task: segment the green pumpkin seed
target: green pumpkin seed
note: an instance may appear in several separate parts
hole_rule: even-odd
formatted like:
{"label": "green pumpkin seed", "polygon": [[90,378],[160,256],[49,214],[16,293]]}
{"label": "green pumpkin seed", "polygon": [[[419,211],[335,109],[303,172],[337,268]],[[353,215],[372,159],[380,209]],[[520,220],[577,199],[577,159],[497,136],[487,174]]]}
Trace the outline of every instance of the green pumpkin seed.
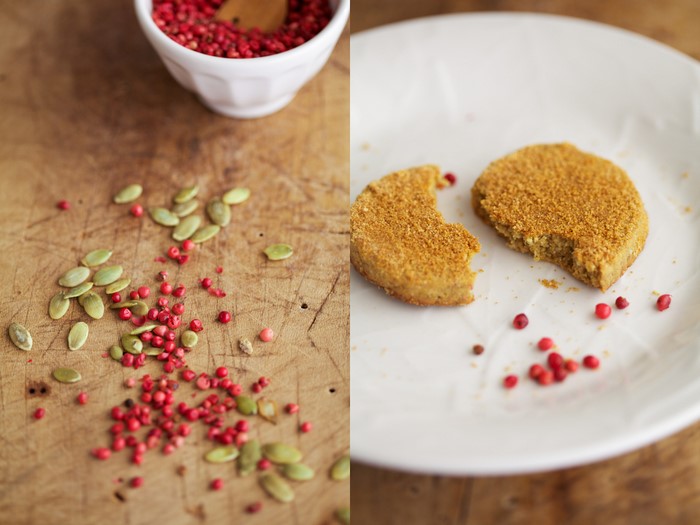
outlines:
{"label": "green pumpkin seed", "polygon": [[302,453],[296,448],[290,445],[278,442],[265,444],[262,448],[264,456],[274,463],[279,464],[290,464],[299,462],[302,458]]}
{"label": "green pumpkin seed", "polygon": [[351,470],[350,455],[345,455],[336,460],[336,461],[331,468],[330,473],[330,477],[334,480],[339,481],[347,479],[350,477],[350,468]]}
{"label": "green pumpkin seed", "polygon": [[212,199],[207,205],[206,210],[210,220],[215,224],[224,227],[230,223],[231,217],[231,211],[229,206],[218,199]]}
{"label": "green pumpkin seed", "polygon": [[171,210],[174,214],[180,218],[188,216],[198,208],[199,204],[198,200],[191,200],[186,202],[174,205]]}
{"label": "green pumpkin seed", "polygon": [[129,333],[129,335],[139,335],[146,332],[150,331],[157,327],[159,325],[153,324],[146,324],[142,326],[137,328],[136,328]]}
{"label": "green pumpkin seed", "polygon": [[299,463],[294,464],[287,464],[283,466],[282,471],[283,475],[288,478],[297,481],[307,481],[313,479],[315,475],[315,471],[310,467],[306,465]]}
{"label": "green pumpkin seed", "polygon": [[112,255],[112,251],[104,249],[98,249],[88,253],[82,260],[81,262],[84,266],[91,267],[98,266],[105,263]]}
{"label": "green pumpkin seed", "polygon": [[240,450],[240,456],[238,460],[238,464],[239,474],[242,476],[246,476],[253,472],[257,469],[257,464],[262,457],[262,453],[260,443],[257,439],[252,439],[243,444]]}
{"label": "green pumpkin seed", "polygon": [[144,349],[143,350],[143,354],[147,355],[148,356],[157,356],[161,354],[162,350],[158,348],[150,346]]}
{"label": "green pumpkin seed", "polygon": [[180,338],[182,346],[189,348],[193,348],[197,345],[198,341],[198,335],[194,332],[190,330],[187,330],[181,334]]}
{"label": "green pumpkin seed", "polygon": [[134,304],[130,308],[133,314],[140,316],[143,316],[147,314],[149,309],[148,305],[143,301],[138,300],[134,300]]}
{"label": "green pumpkin seed", "polygon": [[282,260],[289,258],[293,254],[293,250],[291,246],[287,244],[274,244],[265,248],[264,252],[268,259],[272,261]]}
{"label": "green pumpkin seed", "polygon": [[74,298],[79,297],[84,294],[88,291],[93,288],[94,284],[92,281],[87,281],[72,288],[64,293],[66,299]]}
{"label": "green pumpkin seed", "polygon": [[294,499],[294,493],[289,484],[276,474],[271,472],[265,472],[260,477],[260,481],[261,485],[268,494],[275,499],[281,502],[288,503]]}
{"label": "green pumpkin seed", "polygon": [[122,301],[117,303],[113,303],[110,305],[110,309],[115,309],[130,308],[134,307],[137,303],[137,301],[135,300],[125,300],[127,301]]}
{"label": "green pumpkin seed", "polygon": [[113,283],[118,280],[121,276],[123,272],[123,267],[120,265],[114,265],[112,266],[105,267],[97,271],[93,277],[93,281],[96,286],[105,286]]}
{"label": "green pumpkin seed", "polygon": [[58,283],[61,286],[69,288],[72,288],[82,283],[88,279],[90,271],[87,267],[81,266],[70,269],[66,272],[59,278]]}
{"label": "green pumpkin seed", "polygon": [[204,457],[205,460],[211,463],[220,463],[229,462],[235,460],[239,455],[239,450],[234,446],[221,446],[213,449],[207,452]]}
{"label": "green pumpkin seed", "polygon": [[278,414],[276,402],[263,397],[257,400],[258,414],[265,419],[275,424],[277,423],[277,418]]}
{"label": "green pumpkin seed", "polygon": [[128,334],[123,334],[121,337],[121,341],[123,350],[129,353],[136,355],[141,354],[143,350],[143,342],[136,336]]}
{"label": "green pumpkin seed", "polygon": [[85,343],[87,341],[89,330],[88,326],[85,322],[79,321],[70,329],[67,340],[69,349],[73,351],[81,348]]}
{"label": "green pumpkin seed", "polygon": [[225,204],[230,205],[234,205],[242,203],[249,198],[251,193],[250,189],[246,188],[233,188],[227,192],[222,196],[222,200]]}
{"label": "green pumpkin seed", "polygon": [[215,224],[213,225],[208,225],[204,227],[199,229],[190,239],[195,243],[199,244],[204,242],[212,238],[219,233],[221,227]]}
{"label": "green pumpkin seed", "polygon": [[199,227],[201,223],[201,217],[197,215],[193,215],[183,219],[173,230],[172,234],[172,238],[178,242],[183,241],[191,237]]}
{"label": "green pumpkin seed", "polygon": [[149,213],[154,221],[159,224],[165,226],[170,227],[178,225],[180,221],[179,217],[169,210],[159,207],[154,208],[150,208]]}
{"label": "green pumpkin seed", "polygon": [[123,204],[132,202],[139,198],[143,191],[143,187],[139,184],[131,184],[121,189],[113,198],[113,202],[119,204]]}
{"label": "green pumpkin seed", "polygon": [[54,295],[50,301],[49,308],[49,314],[51,318],[55,320],[59,319],[63,317],[67,311],[70,305],[70,301],[66,297],[64,292],[59,292],[55,295]]}
{"label": "green pumpkin seed", "polygon": [[350,525],[350,508],[348,507],[342,507],[336,510],[336,518],[344,525]]}
{"label": "green pumpkin seed", "polygon": [[119,292],[123,290],[128,287],[131,282],[131,278],[121,278],[108,285],[105,289],[105,293],[109,295]]}
{"label": "green pumpkin seed", "polygon": [[26,351],[31,350],[33,343],[32,337],[29,331],[23,326],[14,322],[9,325],[8,332],[10,339],[17,348]]}
{"label": "green pumpkin seed", "polygon": [[82,305],[85,311],[91,318],[96,319],[101,319],[104,314],[104,305],[101,298],[97,293],[91,291],[86,293],[82,303]]}
{"label": "green pumpkin seed", "polygon": [[257,414],[257,406],[255,402],[251,397],[240,395],[235,398],[237,405],[237,409],[241,414],[246,415],[253,415]]}
{"label": "green pumpkin seed", "polygon": [[174,196],[173,200],[175,204],[180,204],[188,202],[194,198],[197,194],[199,189],[197,185],[192,186],[183,188]]}
{"label": "green pumpkin seed", "polygon": [[77,382],[81,380],[81,374],[77,371],[73,369],[67,368],[58,368],[53,371],[53,375],[55,379],[62,383],[73,383]]}
{"label": "green pumpkin seed", "polygon": [[246,338],[241,338],[239,341],[239,349],[248,355],[252,355],[253,351],[253,346],[251,342]]}
{"label": "green pumpkin seed", "polygon": [[109,353],[111,358],[117,361],[119,361],[122,359],[124,352],[122,348],[119,346],[115,345],[110,348]]}

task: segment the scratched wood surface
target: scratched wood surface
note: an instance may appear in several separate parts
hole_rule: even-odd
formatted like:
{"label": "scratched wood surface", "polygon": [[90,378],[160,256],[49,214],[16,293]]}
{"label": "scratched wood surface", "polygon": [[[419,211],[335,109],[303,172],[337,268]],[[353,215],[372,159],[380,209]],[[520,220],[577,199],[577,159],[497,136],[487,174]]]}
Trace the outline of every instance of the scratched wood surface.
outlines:
{"label": "scratched wood surface", "polygon": [[[0,523],[7,525],[39,524],[158,523],[185,524],[251,523],[331,524],[337,507],[349,505],[349,482],[332,482],[327,473],[332,462],[349,449],[348,166],[349,36],[345,33],[325,69],[280,113],[260,120],[238,121],[214,115],[172,80],[138,28],[131,1],[34,0],[23,2],[0,1],[0,339]],[[104,463],[93,458],[90,449],[109,444],[109,408],[139,394],[122,386],[125,378],[162,373],[153,357],[137,372],[101,355],[130,327],[109,310],[101,320],[90,320],[76,303],[59,322],[48,319],[48,300],[58,291],[57,276],[77,264],[86,251],[101,247],[115,250],[110,262],[124,265],[126,275],[155,291],[157,271],[168,270],[171,282],[187,285],[185,320],[200,318],[205,326],[198,346],[186,358],[193,371],[210,373],[223,364],[249,393],[251,384],[263,374],[273,381],[263,394],[281,404],[299,402],[299,415],[282,414],[278,425],[252,418],[250,437],[299,445],[317,478],[294,486],[297,499],[287,506],[265,496],[254,475],[241,479],[231,464],[211,465],[201,459],[211,447],[203,424],[197,424],[183,447],[167,457],[157,449],[147,452],[143,466],[132,465],[125,450]],[[168,205],[176,188],[197,182],[203,201],[237,185],[252,189],[250,200],[234,209],[232,223],[215,239],[195,250],[186,266],[153,262],[171,246],[169,231],[148,219],[130,217],[128,207],[111,204],[112,195],[128,181],[144,184],[143,206]],[[34,349],[25,353],[12,346],[6,332],[11,320],[25,325],[34,336]],[[68,328],[79,319],[89,322],[90,336],[84,348],[70,353],[65,342]],[[275,242],[291,243],[296,253],[286,261],[268,262],[261,250]],[[64,386],[50,377],[57,366],[75,367],[84,375],[81,383]],[[227,292],[226,298],[216,299],[197,286],[197,279],[207,276]],[[253,340],[255,353],[248,357],[236,348],[240,336]],[[176,391],[176,401],[197,402],[190,384]],[[272,343],[262,343],[255,336],[266,325],[278,334]],[[234,313],[234,321],[225,326],[214,320],[223,308]],[[249,516],[243,509],[255,500],[264,502],[261,513]],[[134,476],[144,476],[143,488],[129,489],[125,482]],[[209,482],[219,476],[226,482],[222,491],[210,491]],[[89,393],[90,403],[80,407],[74,399],[80,390]],[[72,202],[70,211],[59,211],[55,204],[62,198]],[[297,431],[303,420],[315,425],[308,435]],[[47,409],[42,421],[31,418],[37,406]],[[241,418],[229,412],[227,425]]]}
{"label": "scratched wood surface", "polygon": [[[381,525],[531,525],[587,525],[592,523],[649,525],[698,523],[700,514],[700,423],[678,434],[635,452],[610,460],[586,466],[533,475],[479,478],[455,478],[410,474],[353,463],[352,508],[355,523]],[[388,0],[353,0],[351,20],[353,32],[405,19],[453,12],[507,10],[528,11],[568,15],[615,25],[643,34],[667,44],[700,60],[700,3],[695,0],[604,1],[599,0],[406,0],[399,2]]]}

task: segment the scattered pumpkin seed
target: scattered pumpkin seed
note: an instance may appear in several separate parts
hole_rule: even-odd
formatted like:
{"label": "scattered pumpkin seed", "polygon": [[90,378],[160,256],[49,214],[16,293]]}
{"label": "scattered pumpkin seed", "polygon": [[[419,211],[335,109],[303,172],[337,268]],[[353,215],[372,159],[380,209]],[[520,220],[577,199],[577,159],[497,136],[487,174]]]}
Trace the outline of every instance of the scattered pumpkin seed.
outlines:
{"label": "scattered pumpkin seed", "polygon": [[19,323],[14,322],[9,325],[8,331],[10,339],[17,348],[26,351],[31,350],[33,343],[32,337],[29,331]]}
{"label": "scattered pumpkin seed", "polygon": [[121,204],[129,203],[134,201],[140,197],[143,191],[142,185],[138,184],[130,184],[117,192],[113,198],[114,203]]}
{"label": "scattered pumpkin seed", "polygon": [[180,221],[179,217],[169,210],[159,207],[149,208],[149,213],[154,221],[159,224],[165,226],[170,227],[178,225]]}
{"label": "scattered pumpkin seed", "polygon": [[213,224],[199,229],[194,233],[190,239],[197,244],[205,242],[209,240],[219,233],[221,228],[219,225]]}
{"label": "scattered pumpkin seed", "polygon": [[185,217],[189,215],[197,209],[199,205],[198,201],[193,199],[189,201],[182,203],[177,204],[173,206],[171,211],[177,216],[181,218]]}
{"label": "scattered pumpkin seed", "polygon": [[265,472],[260,477],[260,483],[264,490],[272,497],[280,502],[289,503],[294,499],[294,493],[289,484],[276,474],[272,472]]}
{"label": "scattered pumpkin seed", "polygon": [[178,242],[183,241],[191,237],[197,230],[200,226],[202,218],[197,215],[192,215],[185,218],[173,229],[172,238]]}
{"label": "scattered pumpkin seed", "polygon": [[105,293],[110,295],[114,293],[120,292],[129,286],[131,282],[131,278],[121,278],[106,286]]}
{"label": "scattered pumpkin seed", "polygon": [[243,444],[240,450],[240,456],[238,460],[238,464],[239,474],[242,476],[246,476],[253,472],[257,469],[257,464],[262,457],[262,453],[260,443],[257,439],[252,439]]}
{"label": "scattered pumpkin seed", "polygon": [[249,198],[251,193],[250,189],[246,188],[233,188],[227,192],[222,196],[222,200],[225,204],[230,205],[234,205],[242,203]]}
{"label": "scattered pumpkin seed", "polygon": [[91,267],[98,266],[105,263],[111,256],[113,252],[109,250],[103,249],[98,249],[92,251],[85,255],[81,262],[84,266]]}
{"label": "scattered pumpkin seed", "polygon": [[110,348],[110,349],[109,353],[111,358],[119,362],[122,358],[124,353],[123,349],[119,346],[115,345]]}
{"label": "scattered pumpkin seed", "polygon": [[188,202],[194,198],[197,194],[199,189],[197,185],[192,186],[183,188],[174,196],[173,200],[175,204],[180,204]]}
{"label": "scattered pumpkin seed", "polygon": [[130,308],[133,314],[140,316],[143,316],[147,314],[149,309],[148,305],[143,301],[138,300],[134,300],[134,304]]}
{"label": "scattered pumpkin seed", "polygon": [[246,338],[241,338],[239,341],[239,349],[248,355],[252,355],[253,351],[253,346],[251,342]]}
{"label": "scattered pumpkin seed", "polygon": [[257,414],[257,406],[255,402],[251,397],[240,395],[235,398],[237,405],[237,409],[241,414],[246,415],[252,415]]}
{"label": "scattered pumpkin seed", "polygon": [[73,383],[77,382],[81,380],[81,374],[76,370],[69,368],[58,368],[53,371],[53,375],[55,379],[62,383]]}
{"label": "scattered pumpkin seed", "polygon": [[59,292],[55,295],[54,295],[50,301],[49,308],[49,314],[52,319],[56,320],[61,318],[65,315],[70,305],[70,300],[66,297],[64,292]]}
{"label": "scattered pumpkin seed", "polygon": [[350,507],[342,507],[336,510],[336,518],[344,525],[350,525]]}
{"label": "scattered pumpkin seed", "polygon": [[234,446],[219,446],[207,452],[204,457],[205,460],[211,463],[220,463],[229,462],[235,460],[239,455],[239,450]]}
{"label": "scattered pumpkin seed", "polygon": [[278,423],[277,422],[278,411],[276,402],[263,397],[263,398],[258,399],[257,403],[258,413],[260,416],[274,424]]}
{"label": "scattered pumpkin seed", "polygon": [[149,346],[144,349],[143,350],[143,354],[147,355],[148,356],[157,356],[161,354],[162,350],[158,348]]}
{"label": "scattered pumpkin seed", "polygon": [[136,336],[128,334],[123,334],[121,337],[121,341],[123,350],[129,353],[136,355],[141,354],[143,350],[143,342]]}
{"label": "scattered pumpkin seed", "polygon": [[341,481],[350,478],[350,471],[351,467],[350,456],[346,454],[337,459],[331,468],[330,472],[330,476],[332,480]]}
{"label": "scattered pumpkin seed", "polygon": [[265,248],[264,252],[268,259],[272,261],[282,260],[288,258],[293,254],[293,250],[291,246],[287,244],[273,244]]}
{"label": "scattered pumpkin seed", "polygon": [[224,227],[230,223],[231,217],[231,211],[229,206],[218,199],[212,199],[207,205],[206,210],[210,220],[215,224]]}
{"label": "scattered pumpkin seed", "polygon": [[290,464],[299,462],[302,458],[302,453],[296,448],[290,445],[278,442],[265,444],[262,448],[262,451],[265,457],[275,464]]}
{"label": "scattered pumpkin seed", "polygon": [[113,283],[118,280],[121,276],[123,272],[123,267],[120,265],[114,265],[105,267],[97,271],[93,277],[93,281],[96,286],[105,286]]}
{"label": "scattered pumpkin seed", "polygon": [[198,336],[195,332],[190,330],[187,330],[182,333],[180,337],[181,343],[184,347],[189,348],[193,348],[197,345],[198,341]]}
{"label": "scattered pumpkin seed", "polygon": [[68,299],[82,296],[82,295],[93,288],[94,284],[92,281],[86,281],[72,288],[64,293],[66,299]]}
{"label": "scattered pumpkin seed", "polygon": [[129,335],[139,335],[146,332],[150,331],[157,327],[159,325],[153,324],[146,324],[144,325],[136,328],[129,333]]}
{"label": "scattered pumpkin seed", "polygon": [[127,301],[122,301],[117,303],[113,303],[109,306],[111,310],[112,309],[131,308],[137,304],[136,300],[125,300]]}
{"label": "scattered pumpkin seed", "polygon": [[69,332],[67,340],[69,349],[73,351],[80,349],[84,345],[87,340],[89,332],[88,326],[85,322],[79,321],[73,325]]}
{"label": "scattered pumpkin seed", "polygon": [[93,291],[88,291],[85,295],[83,299],[82,305],[85,311],[91,318],[96,319],[101,319],[104,314],[104,304],[101,298],[98,294]]}
{"label": "scattered pumpkin seed", "polygon": [[310,467],[306,465],[299,463],[293,464],[287,464],[282,467],[282,472],[284,476],[290,479],[297,481],[307,481],[313,479],[315,475],[315,471]]}
{"label": "scattered pumpkin seed", "polygon": [[89,276],[90,272],[88,268],[83,266],[79,266],[71,269],[66,272],[59,278],[58,283],[61,286],[69,288],[72,288],[86,281]]}

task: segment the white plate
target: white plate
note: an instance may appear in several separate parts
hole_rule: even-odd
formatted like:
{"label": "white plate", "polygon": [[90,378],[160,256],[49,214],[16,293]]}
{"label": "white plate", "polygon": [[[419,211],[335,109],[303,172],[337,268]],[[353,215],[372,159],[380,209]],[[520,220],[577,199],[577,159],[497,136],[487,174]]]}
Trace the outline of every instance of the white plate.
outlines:
{"label": "white plate", "polygon": [[[672,49],[626,31],[574,19],[528,14],[469,14],[423,19],[381,28],[351,37],[351,199],[370,181],[396,169],[433,162],[458,175],[458,185],[439,192],[439,208],[448,220],[461,222],[480,239],[482,250],[471,265],[480,272],[475,285],[476,301],[465,307],[413,307],[391,298],[353,272],[351,286],[352,453],[355,460],[401,469],[446,474],[507,474],[552,469],[598,460],[648,444],[695,422],[700,416],[700,64]],[[640,192],[650,219],[650,232],[644,251],[620,281],[605,294],[581,284],[554,266],[514,252],[471,212],[469,193],[475,179],[489,162],[524,145],[565,141],[614,161],[628,171]],[[529,364],[545,360],[534,344],[544,335],[554,338],[564,356],[598,355],[602,364],[598,371],[582,369],[562,382],[543,389],[525,377]],[[596,302],[612,303],[619,294],[629,298],[630,307],[601,322],[592,315]],[[654,291],[674,295],[670,310],[657,312]],[[526,311],[531,324],[522,332],[511,328],[512,317]],[[511,391],[500,386],[507,372],[521,375],[520,384]],[[543,287],[537,279],[554,279],[563,283],[558,290]],[[478,342],[487,350],[477,358],[470,350]]]}

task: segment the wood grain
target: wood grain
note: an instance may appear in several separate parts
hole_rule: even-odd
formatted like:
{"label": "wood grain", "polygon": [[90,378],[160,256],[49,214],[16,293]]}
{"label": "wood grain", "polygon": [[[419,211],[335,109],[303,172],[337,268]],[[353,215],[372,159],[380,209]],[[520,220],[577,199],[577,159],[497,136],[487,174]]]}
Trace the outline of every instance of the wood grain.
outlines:
{"label": "wood grain", "polygon": [[[253,523],[332,524],[334,510],[349,503],[349,484],[329,481],[328,468],[349,447],[348,128],[349,35],[345,33],[324,70],[280,113],[260,120],[237,121],[212,114],[171,78],[138,29],[131,0],[33,1],[0,3],[0,296],[0,522],[7,525],[33,524],[162,523],[185,524]],[[246,390],[263,374],[273,381],[263,394],[281,404],[298,401],[302,410],[296,415],[283,414],[278,425],[252,419],[250,435],[265,442],[279,440],[298,445],[318,476],[308,483],[295,483],[296,499],[290,506],[265,497],[254,476],[239,478],[231,465],[205,464],[201,455],[212,446],[199,423],[184,446],[169,456],[150,450],[141,468],[131,464],[125,451],[102,463],[89,455],[90,448],[109,445],[109,408],[140,394],[123,386],[124,378],[162,373],[154,359],[139,371],[129,370],[102,355],[128,327],[111,310],[99,321],[90,320],[75,303],[63,319],[51,322],[46,311],[59,274],[75,265],[87,251],[100,247],[113,248],[112,262],[122,264],[128,277],[155,290],[157,271],[168,269],[171,282],[187,285],[185,321],[197,316],[206,325],[196,349],[186,357],[192,370],[212,373],[217,366],[227,366]],[[111,196],[127,182],[144,183],[143,206],[168,205],[177,187],[197,182],[203,201],[237,185],[251,188],[251,199],[233,210],[232,224],[213,240],[196,249],[186,266],[153,262],[172,244],[168,231],[146,217],[132,218],[127,207],[111,204]],[[24,324],[34,335],[34,349],[26,354],[12,347],[6,331],[11,320]],[[76,320],[87,320],[92,333],[83,349],[69,353],[64,338]],[[292,259],[271,263],[261,251],[273,242],[287,242],[296,249]],[[74,385],[57,384],[49,375],[57,365],[80,369],[84,381]],[[199,287],[197,280],[207,275],[229,295],[217,300]],[[254,341],[255,352],[250,358],[236,348],[240,336]],[[265,344],[255,338],[265,325],[276,330],[275,341]],[[220,309],[231,310],[235,320],[226,326],[214,321]],[[245,506],[260,499],[265,504],[262,513],[246,516]],[[125,481],[138,474],[146,479],[142,489],[128,489]],[[193,403],[191,385],[183,385],[175,399]],[[215,476],[225,479],[225,489],[214,493],[208,485]],[[78,406],[74,400],[81,389],[91,395],[88,405]],[[314,430],[304,435],[296,429],[302,421],[312,421]],[[46,417],[38,422],[31,417],[37,406],[46,408]],[[73,203],[69,212],[55,209],[60,198]],[[227,425],[241,418],[229,412]]]}
{"label": "wood grain", "polygon": [[[698,523],[700,507],[700,423],[671,437],[627,455],[586,466],[533,475],[468,478],[454,478],[413,474],[353,464],[352,507],[355,523],[379,525],[531,525],[587,525],[592,523],[649,525]],[[615,25],[643,34],[667,44],[700,60],[700,3],[690,0],[636,2],[632,0],[609,2],[602,0],[405,0],[399,3],[388,0],[354,0],[351,17],[352,32],[406,19],[454,12],[508,10],[541,12],[573,16]]]}

